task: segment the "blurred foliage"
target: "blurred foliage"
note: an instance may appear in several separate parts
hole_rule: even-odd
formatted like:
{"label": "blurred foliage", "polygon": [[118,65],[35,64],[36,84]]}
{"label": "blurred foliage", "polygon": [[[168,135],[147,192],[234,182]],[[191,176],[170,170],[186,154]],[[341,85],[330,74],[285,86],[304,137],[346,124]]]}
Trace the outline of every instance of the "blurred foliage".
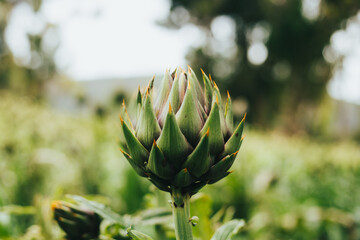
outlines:
{"label": "blurred foliage", "polygon": [[[318,103],[326,90],[326,85],[332,74],[332,65],[326,61],[323,56],[324,48],[329,44],[330,36],[337,30],[345,26],[345,20],[351,16],[355,15],[360,8],[360,1],[356,0],[343,1],[339,0],[324,0],[320,1],[294,0],[216,0],[210,1],[172,0],[171,12],[166,20],[161,23],[168,27],[179,28],[190,23],[199,26],[206,36],[205,41],[200,40],[201,47],[190,50],[187,57],[191,65],[196,69],[201,66],[207,73],[214,73],[216,79],[220,79],[219,85],[224,85],[233,96],[245,98],[248,103],[249,121],[263,126],[282,125],[288,130],[292,132],[300,128],[303,118],[300,113],[302,105],[310,106]],[[253,64],[249,60],[247,52],[255,43],[267,47],[268,57],[264,63]],[[227,29],[234,27],[234,36],[222,36],[212,28],[217,21],[222,23],[216,27]],[[321,4],[317,13],[317,3]]]}
{"label": "blurred foliage", "polygon": [[[66,194],[86,195],[92,199],[108,205],[120,214],[136,213],[135,218],[145,215],[138,212],[147,208],[161,207],[170,210],[169,196],[153,189],[147,181],[138,177],[118,151],[116,143],[117,116],[111,111],[101,119],[97,117],[75,117],[50,111],[47,106],[32,103],[31,99],[0,92],[0,204],[0,239],[61,239],[65,235],[54,222],[50,208],[51,200],[60,199]],[[300,135],[290,137],[276,133],[265,133],[247,129],[247,136],[233,168],[234,172],[224,180],[207,187],[194,197],[192,204],[192,214],[201,218],[193,233],[200,239],[208,239],[216,228],[233,218],[244,219],[247,223],[240,234],[232,239],[321,239],[328,240],[360,238],[360,191],[357,187],[360,183],[360,148],[358,143],[350,141],[334,142],[320,142]],[[164,239],[164,234],[170,239],[174,237],[171,225],[159,225],[152,228],[145,226],[136,229],[158,239]],[[110,236],[115,236],[117,226],[105,221],[101,228]]]}
{"label": "blurred foliage", "polygon": [[52,78],[56,71],[55,64],[53,58],[56,48],[56,47],[51,48],[44,46],[44,37],[47,32],[55,30],[57,26],[44,22],[44,27],[39,33],[34,33],[26,32],[27,40],[29,44],[29,49],[27,49],[27,59],[17,59],[11,52],[7,44],[5,34],[14,9],[22,4],[29,5],[33,11],[32,13],[40,22],[45,20],[37,13],[41,7],[42,1],[40,0],[35,0],[31,1],[19,0],[12,1],[8,0],[1,0],[0,3],[0,85],[0,89],[11,89],[20,94],[25,94],[40,98],[43,96],[44,84]]}

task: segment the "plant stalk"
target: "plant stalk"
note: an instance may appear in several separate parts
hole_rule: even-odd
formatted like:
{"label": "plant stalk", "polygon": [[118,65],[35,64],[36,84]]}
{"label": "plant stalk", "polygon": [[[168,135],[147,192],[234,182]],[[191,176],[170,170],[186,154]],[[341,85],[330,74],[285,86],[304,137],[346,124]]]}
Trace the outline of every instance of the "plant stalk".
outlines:
{"label": "plant stalk", "polygon": [[171,195],[172,199],[172,208],[175,226],[175,230],[176,238],[178,240],[193,240],[192,227],[192,225],[190,219],[190,196],[188,195],[182,195],[180,191],[174,189]]}

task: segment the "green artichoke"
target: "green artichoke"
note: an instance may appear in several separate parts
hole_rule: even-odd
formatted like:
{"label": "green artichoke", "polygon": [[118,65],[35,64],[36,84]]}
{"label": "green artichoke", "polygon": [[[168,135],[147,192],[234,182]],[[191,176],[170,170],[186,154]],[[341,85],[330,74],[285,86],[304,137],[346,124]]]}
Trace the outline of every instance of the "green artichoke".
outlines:
{"label": "green artichoke", "polygon": [[99,235],[100,231],[100,224],[102,220],[100,216],[94,212],[86,209],[79,208],[79,207],[66,202],[60,201],[55,201],[51,203],[51,207],[54,213],[54,217],[57,222],[62,229],[66,234],[66,239],[71,240],[84,240],[97,239]]}
{"label": "green artichoke", "polygon": [[200,83],[193,70],[189,67],[187,73],[178,67],[173,74],[167,70],[162,80],[161,87],[153,99],[153,91],[154,79],[153,77],[142,94],[139,88],[137,99],[136,121],[132,122],[123,103],[120,115],[121,124],[119,145],[122,153],[134,169],[140,176],[148,178],[155,186],[164,191],[171,192],[175,189],[185,194],[193,195],[207,184],[215,183],[229,174],[229,170],[233,163],[243,140],[242,135],[244,126],[245,116],[235,130],[233,124],[232,104],[229,93],[225,106],[223,106],[220,92],[215,82],[202,71],[203,84]]}

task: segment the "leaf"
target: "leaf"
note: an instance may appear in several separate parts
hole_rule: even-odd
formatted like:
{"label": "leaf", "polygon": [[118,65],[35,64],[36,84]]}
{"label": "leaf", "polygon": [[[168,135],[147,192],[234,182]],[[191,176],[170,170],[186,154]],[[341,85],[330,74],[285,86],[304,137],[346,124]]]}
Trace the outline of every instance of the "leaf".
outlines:
{"label": "leaf", "polygon": [[87,207],[88,209],[93,211],[105,219],[109,220],[110,221],[116,222],[122,225],[122,226],[126,226],[127,225],[122,217],[118,214],[114,212],[110,209],[104,205],[100,203],[93,201],[88,200],[80,196],[74,195],[68,195],[68,197],[74,200],[78,203],[83,205]]}
{"label": "leaf", "polygon": [[143,226],[148,225],[167,224],[172,221],[172,212],[170,209],[166,208],[156,208],[154,209],[145,210],[139,214],[140,221],[139,219],[138,225],[142,225]]}
{"label": "leaf", "polygon": [[245,222],[246,221],[242,220],[235,219],[231,221],[226,223],[223,225],[218,229],[217,230],[211,239],[212,240],[231,240],[233,236],[234,236],[239,233],[239,231],[245,226]]}
{"label": "leaf", "polygon": [[145,234],[138,231],[134,230],[130,227],[127,229],[128,235],[129,237],[134,240],[151,240],[153,239],[149,236]]}

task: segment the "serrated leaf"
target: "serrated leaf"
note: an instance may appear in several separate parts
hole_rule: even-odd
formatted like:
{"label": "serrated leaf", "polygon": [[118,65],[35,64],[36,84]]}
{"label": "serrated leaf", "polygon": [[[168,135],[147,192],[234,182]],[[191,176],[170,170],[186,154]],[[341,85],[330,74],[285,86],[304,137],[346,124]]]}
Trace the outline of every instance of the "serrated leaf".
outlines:
{"label": "serrated leaf", "polygon": [[212,240],[231,240],[233,236],[234,236],[239,233],[239,232],[245,225],[245,224],[244,220],[241,220],[235,219],[231,221],[226,223],[223,225],[218,229],[217,230],[211,239]]}

